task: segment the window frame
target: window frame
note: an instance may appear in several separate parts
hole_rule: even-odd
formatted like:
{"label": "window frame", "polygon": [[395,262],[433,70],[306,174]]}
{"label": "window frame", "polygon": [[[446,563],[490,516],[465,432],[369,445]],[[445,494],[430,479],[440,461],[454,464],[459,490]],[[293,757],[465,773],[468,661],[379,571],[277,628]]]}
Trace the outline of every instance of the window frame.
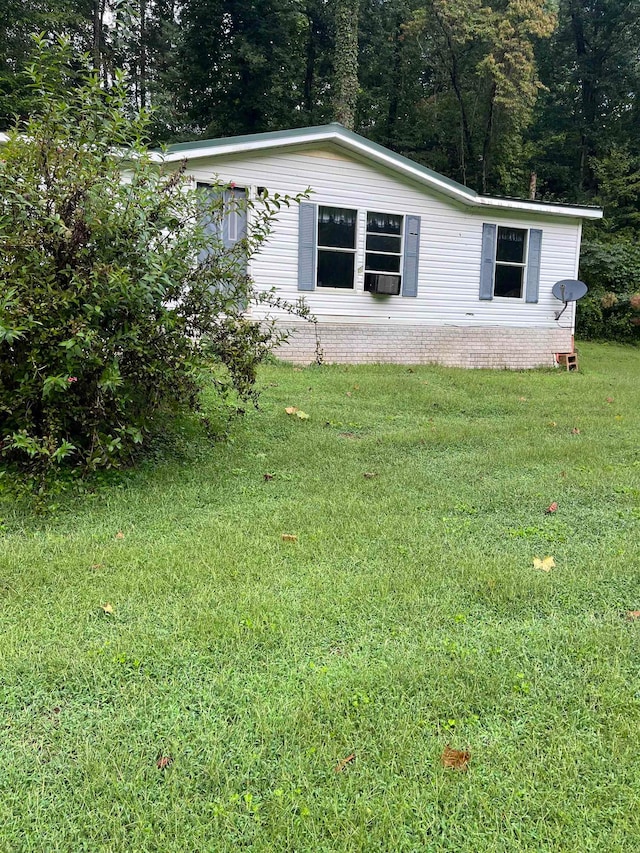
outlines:
{"label": "window frame", "polygon": [[[493,282],[492,295],[493,299],[525,301],[526,297],[527,275],[527,271],[529,260],[530,232],[530,228],[526,227],[502,225],[496,223],[496,229],[494,259]],[[525,242],[523,254],[523,262],[503,261],[498,260],[498,247],[500,232],[501,229],[515,231],[522,231],[525,235]],[[521,291],[519,296],[504,296],[496,293],[496,277],[497,269],[499,265],[503,267],[514,267],[522,270],[521,287]]]}
{"label": "window frame", "polygon": [[[360,212],[358,208],[354,208],[329,204],[324,204],[318,203],[316,214],[316,253],[315,286],[316,290],[339,292],[356,292],[358,249],[358,221]],[[353,248],[331,246],[320,244],[320,212],[321,208],[336,210],[347,210],[355,214],[354,227],[354,244]],[[337,287],[325,285],[320,285],[318,280],[319,272],[319,255],[320,251],[325,251],[349,254],[353,255],[353,271],[351,287]]]}
{"label": "window frame", "polygon": [[[405,232],[406,222],[406,214],[392,213],[390,211],[372,210],[366,210],[365,215],[363,273],[363,286],[364,292],[375,295],[376,291],[368,290],[366,286],[366,280],[367,274],[380,275],[389,275],[398,276],[399,280],[399,285],[398,294],[383,294],[390,296],[401,296],[404,276]],[[398,217],[400,218],[400,230],[398,235],[384,234],[380,232],[369,231],[368,223],[369,215],[384,215]],[[399,238],[400,242],[400,252],[386,252],[374,250],[369,251],[367,248],[367,239],[370,234],[373,236],[385,236]],[[397,273],[384,270],[369,269],[367,265],[367,254],[385,255],[391,257],[397,257],[399,260],[399,269]]]}

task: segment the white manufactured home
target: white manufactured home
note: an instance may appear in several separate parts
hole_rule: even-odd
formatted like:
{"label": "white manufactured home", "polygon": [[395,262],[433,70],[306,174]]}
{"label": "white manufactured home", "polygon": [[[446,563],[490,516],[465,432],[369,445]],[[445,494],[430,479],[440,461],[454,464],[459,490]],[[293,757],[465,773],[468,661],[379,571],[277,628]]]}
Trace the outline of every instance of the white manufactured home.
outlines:
{"label": "white manufactured home", "polygon": [[[582,220],[601,218],[601,209],[476,195],[472,190],[369,141],[337,124],[174,145],[162,155],[166,163],[186,162],[188,176],[201,185],[218,180],[235,185],[234,195],[269,193],[296,194],[311,186],[309,201],[281,211],[267,245],[250,262],[249,271],[258,289],[275,289],[278,295],[293,302],[303,295],[317,321],[325,362],[355,362],[438,363],[457,366],[525,368],[556,364],[557,354],[573,351],[575,304],[555,319],[563,304],[552,295],[552,285],[562,279],[577,279]],[[316,342],[313,326],[284,314],[278,319],[296,331],[279,355],[294,362],[307,363],[315,358]],[[225,240],[232,242],[241,235],[243,224],[235,213],[225,219]]]}

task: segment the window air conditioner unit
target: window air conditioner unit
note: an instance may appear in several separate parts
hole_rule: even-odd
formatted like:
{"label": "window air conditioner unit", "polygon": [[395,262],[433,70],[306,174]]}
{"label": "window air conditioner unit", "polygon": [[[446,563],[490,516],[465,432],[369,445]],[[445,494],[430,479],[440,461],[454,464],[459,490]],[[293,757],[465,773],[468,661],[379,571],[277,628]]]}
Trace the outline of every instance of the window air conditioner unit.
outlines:
{"label": "window air conditioner unit", "polygon": [[374,294],[387,295],[400,295],[400,276],[396,275],[369,273],[366,277],[365,289]]}

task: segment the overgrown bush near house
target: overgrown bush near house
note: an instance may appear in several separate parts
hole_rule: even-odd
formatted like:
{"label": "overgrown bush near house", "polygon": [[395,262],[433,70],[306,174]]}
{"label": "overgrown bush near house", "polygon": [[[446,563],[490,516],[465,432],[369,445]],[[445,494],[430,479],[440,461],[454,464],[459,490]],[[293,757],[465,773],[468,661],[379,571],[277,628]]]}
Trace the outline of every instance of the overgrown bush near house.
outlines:
{"label": "overgrown bush near house", "polygon": [[581,252],[580,275],[589,285],[589,294],[578,303],[576,332],[580,337],[590,339],[613,340],[621,342],[640,342],[640,244],[630,235],[605,234],[585,239]]}
{"label": "overgrown bush near house", "polygon": [[590,291],[587,297],[578,303],[577,318],[577,332],[581,337],[626,342],[640,342],[640,214],[640,159],[626,147],[613,144],[606,156],[596,163],[595,171],[599,186],[596,202],[604,207],[605,217],[600,223],[585,223],[580,262],[580,276],[589,285]]}
{"label": "overgrown bush near house", "polygon": [[243,262],[265,241],[279,206],[296,200],[274,197],[252,202],[249,234],[228,250],[217,236],[223,212],[220,191],[200,196],[179,170],[163,171],[145,145],[148,115],[130,116],[125,81],[119,76],[107,93],[86,64],[72,66],[70,49],[64,42],[53,47],[41,38],[29,73],[40,108],[32,118],[16,126],[0,153],[0,455],[30,469],[44,471],[64,461],[88,469],[116,464],[129,457],[170,411],[196,408],[203,383],[211,380],[221,394],[234,390],[246,399],[254,394],[255,368],[280,338],[274,326],[258,326],[243,317],[243,309],[255,296]]}

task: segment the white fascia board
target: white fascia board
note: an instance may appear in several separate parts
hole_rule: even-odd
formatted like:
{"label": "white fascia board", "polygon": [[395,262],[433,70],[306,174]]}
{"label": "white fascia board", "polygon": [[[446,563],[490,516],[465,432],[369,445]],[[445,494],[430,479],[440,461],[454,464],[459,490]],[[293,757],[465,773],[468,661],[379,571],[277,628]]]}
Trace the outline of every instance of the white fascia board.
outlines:
{"label": "white fascia board", "polygon": [[260,150],[288,147],[288,146],[305,144],[311,142],[324,141],[338,135],[336,134],[325,134],[320,133],[307,136],[303,139],[297,138],[283,139],[252,140],[241,142],[220,143],[213,148],[209,147],[197,148],[187,151],[168,152],[164,154],[157,152],[161,162],[180,162],[184,160],[214,157]]}
{"label": "white fascia board", "polygon": [[471,203],[479,206],[498,209],[516,210],[548,215],[555,215],[585,219],[601,219],[603,215],[603,210],[599,208],[566,206],[561,204],[546,204],[539,202],[534,203],[516,199],[504,199],[492,197],[477,196]]}
{"label": "white fascia board", "polygon": [[477,195],[474,191],[456,188],[447,182],[438,180],[435,175],[427,175],[419,168],[398,160],[390,151],[388,156],[377,148],[373,149],[364,141],[346,137],[337,130],[323,131],[301,137],[258,140],[247,140],[240,142],[221,143],[214,148],[208,147],[197,148],[187,151],[169,152],[165,154],[153,152],[158,162],[171,163],[187,160],[221,156],[263,150],[303,145],[310,143],[331,141],[348,150],[353,151],[392,170],[403,174],[439,192],[468,206],[518,211],[530,213],[584,219],[601,219],[604,213],[600,208],[572,207],[554,204],[532,203],[524,200],[495,198]]}

